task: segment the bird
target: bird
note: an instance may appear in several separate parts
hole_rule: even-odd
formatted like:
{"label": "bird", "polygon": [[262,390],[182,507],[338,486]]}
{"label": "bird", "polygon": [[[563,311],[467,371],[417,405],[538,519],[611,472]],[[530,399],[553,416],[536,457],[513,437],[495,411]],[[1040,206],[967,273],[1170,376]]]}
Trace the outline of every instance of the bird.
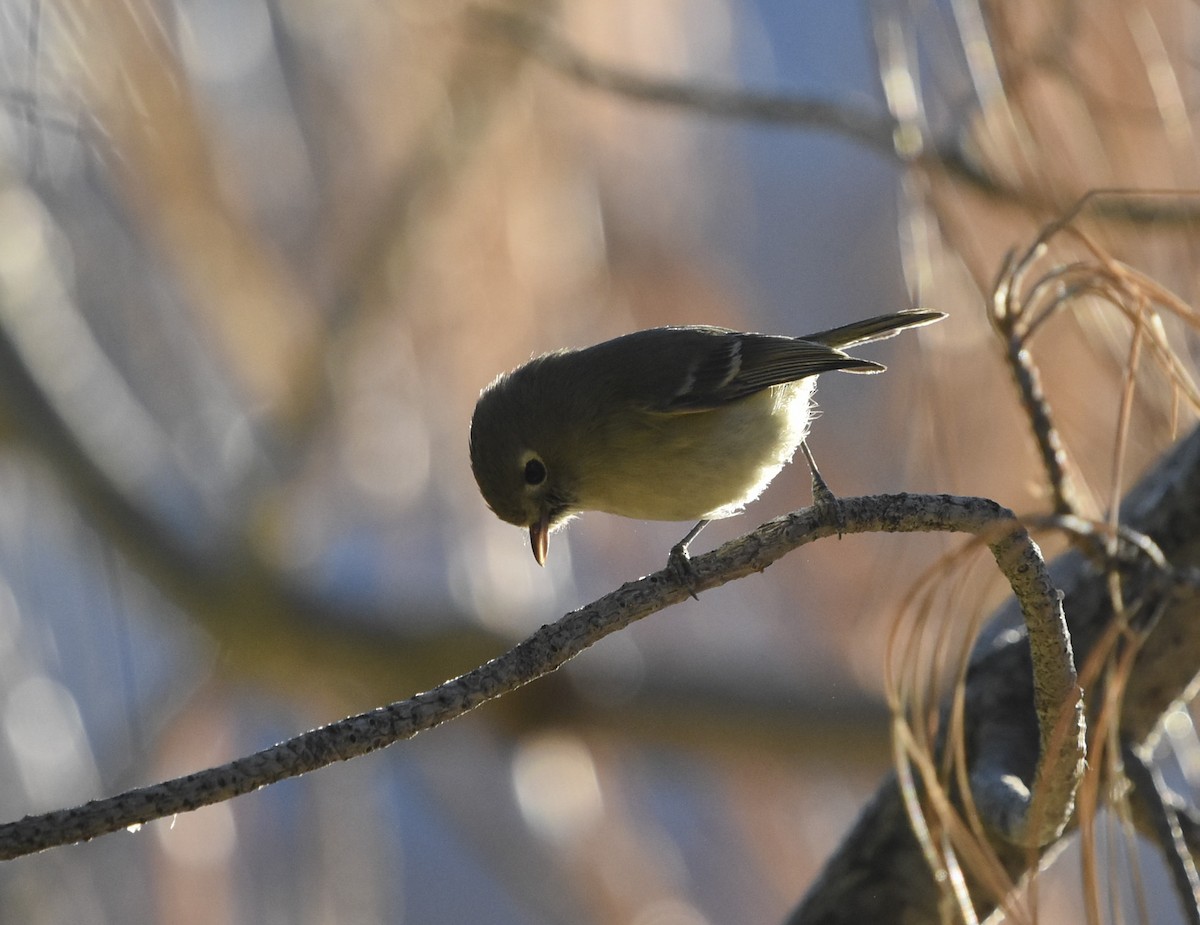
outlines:
{"label": "bird", "polygon": [[709,521],[735,515],[760,494],[802,446],[813,472],[814,487],[825,488],[805,442],[816,409],[812,400],[816,375],[826,372],[878,373],[884,365],[849,355],[845,350],[943,319],[944,312],[909,308],[799,337],[744,332],[707,325],[666,326],[632,332],[592,346],[545,353],[496,378],[481,391],[470,423],[469,450],[472,470],[485,503],[501,520],[527,529],[534,558],[540,566],[547,561],[550,534],[581,512],[599,511],[634,519],[698,522],[672,550],[672,562],[682,559],[686,571],[688,545]]}

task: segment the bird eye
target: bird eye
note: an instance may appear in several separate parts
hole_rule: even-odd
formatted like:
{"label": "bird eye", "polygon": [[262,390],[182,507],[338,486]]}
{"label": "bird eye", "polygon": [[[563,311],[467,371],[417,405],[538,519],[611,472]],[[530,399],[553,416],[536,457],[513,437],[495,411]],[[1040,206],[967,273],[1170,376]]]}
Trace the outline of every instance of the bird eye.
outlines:
{"label": "bird eye", "polygon": [[524,479],[526,484],[530,486],[536,486],[545,481],[547,475],[547,471],[543,462],[539,459],[535,457],[528,460],[525,465],[524,470]]}

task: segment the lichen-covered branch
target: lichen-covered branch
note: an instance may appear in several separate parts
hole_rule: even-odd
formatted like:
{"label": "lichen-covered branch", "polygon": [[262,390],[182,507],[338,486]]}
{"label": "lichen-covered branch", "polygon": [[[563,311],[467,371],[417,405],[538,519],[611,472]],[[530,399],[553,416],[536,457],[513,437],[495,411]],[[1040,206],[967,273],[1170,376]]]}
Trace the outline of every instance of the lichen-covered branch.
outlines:
{"label": "lichen-covered branch", "polygon": [[[434,727],[551,672],[600,639],[640,619],[688,598],[689,590],[700,592],[761,571],[790,551],[818,539],[839,533],[956,531],[983,535],[994,542],[998,561],[1026,607],[1034,636],[1053,635],[1060,627],[1060,605],[1033,543],[1007,510],[984,498],[900,494],[842,499],[830,507],[805,509],[768,523],[710,553],[693,558],[694,578],[690,590],[667,569],[630,583],[540,629],[513,649],[477,668],[417,696],[316,729],[255,754],[221,766],[76,807],[0,825],[0,857],[5,859],[88,839],[241,795],[278,781],[380,749]],[[1069,641],[1048,642],[1044,696],[1048,703],[1071,692],[1073,681]]]}

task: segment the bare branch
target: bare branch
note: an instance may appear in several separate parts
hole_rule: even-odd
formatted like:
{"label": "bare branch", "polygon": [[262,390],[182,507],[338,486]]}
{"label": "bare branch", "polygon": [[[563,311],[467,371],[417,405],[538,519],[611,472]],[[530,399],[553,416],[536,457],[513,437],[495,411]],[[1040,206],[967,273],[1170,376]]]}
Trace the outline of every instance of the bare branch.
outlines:
{"label": "bare branch", "polygon": [[[639,74],[595,61],[559,36],[545,24],[544,18],[477,6],[471,11],[480,29],[499,35],[548,67],[579,84],[639,102],[681,108],[709,116],[823,130],[839,135],[900,163],[942,171],[992,199],[1058,212],[1064,204],[1050,200],[1045,192],[1013,185],[987,169],[973,154],[974,146],[964,132],[951,138],[913,140],[913,126],[904,125],[885,110],[862,107],[853,103],[787,94],[773,94],[716,86],[691,79],[678,81]],[[1172,198],[1151,195],[1141,199],[1106,200],[1095,205],[1096,214],[1106,219],[1133,224],[1189,224],[1200,218],[1200,208],[1184,193],[1175,190]]]}
{"label": "bare branch", "polygon": [[[868,921],[881,925],[903,922],[940,921],[939,889],[904,813],[904,799],[894,774],[889,776],[790,919],[790,925],[838,925]],[[1170,581],[1148,556],[1122,578],[1127,600],[1157,599],[1162,607],[1140,647],[1121,702],[1120,733],[1122,741],[1153,748],[1162,715],[1190,691],[1200,659],[1200,627],[1195,618],[1200,595],[1190,581]],[[1013,629],[1015,617],[1010,606],[1003,609],[975,651],[967,680],[963,718],[967,743],[976,746],[993,735],[987,717],[1026,716],[1029,723],[1022,738],[1008,738],[1012,761],[1028,762],[1037,749],[1037,732],[1033,727],[1029,645],[1024,633]],[[1200,561],[1200,548],[1195,541],[1200,525],[1200,427],[1196,429],[1147,474],[1122,504],[1121,524],[1149,536],[1176,570],[1188,570]],[[1114,616],[1108,573],[1075,551],[1057,559],[1051,569],[1066,593],[1064,604],[1076,658],[1082,665],[1108,645]],[[1044,853],[992,842],[1013,881],[1034,870]],[[996,906],[998,897],[973,894],[980,919]],[[1180,819],[1186,837],[1190,821]],[[1089,702],[1104,700],[1095,692]]]}
{"label": "bare branch", "polygon": [[897,156],[893,137],[898,128],[896,120],[885,111],[814,98],[751,92],[703,84],[691,80],[679,82],[637,74],[592,60],[555,34],[535,18],[489,8],[477,8],[474,12],[481,27],[499,33],[549,67],[581,84],[641,102],[685,108],[707,115],[789,125],[801,125],[828,130],[891,157]]}
{"label": "bare branch", "polygon": [[1136,748],[1127,747],[1123,753],[1124,768],[1133,784],[1138,803],[1147,817],[1147,825],[1157,842],[1173,878],[1183,911],[1189,925],[1200,925],[1200,875],[1185,839],[1178,797],[1170,790],[1158,768],[1140,755]]}
{"label": "bare branch", "polygon": [[[592,644],[642,618],[688,598],[689,589],[665,569],[632,582],[543,628],[502,656],[416,697],[339,721],[225,765],[66,810],[35,816],[0,826],[0,860],[96,837],[248,793],[268,784],[375,751],[446,722],[553,671]],[[1064,704],[1078,699],[1069,641],[1064,637],[1061,603],[1035,545],[1009,511],[987,499],[900,494],[843,499],[821,508],[808,508],[764,524],[754,531],[694,560],[694,591],[708,590],[764,569],[791,550],[836,533],[954,531],[979,535],[991,544],[998,563],[1022,603],[1032,637],[1043,641],[1048,660],[1039,676],[1038,695],[1052,721]]]}

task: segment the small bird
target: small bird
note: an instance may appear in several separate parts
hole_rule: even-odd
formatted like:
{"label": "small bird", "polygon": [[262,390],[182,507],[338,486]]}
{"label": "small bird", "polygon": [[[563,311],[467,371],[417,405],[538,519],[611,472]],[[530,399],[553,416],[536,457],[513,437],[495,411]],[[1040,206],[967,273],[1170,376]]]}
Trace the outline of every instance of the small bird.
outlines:
{"label": "small bird", "polygon": [[[580,512],[594,510],[642,520],[699,521],[671,553],[687,561],[687,545],[708,521],[734,515],[760,494],[805,441],[812,418],[815,376],[826,371],[877,373],[885,366],[848,355],[842,350],[940,320],[943,312],[915,309],[875,317],[798,338],[749,333],[708,326],[661,327],[632,333],[583,349],[565,349],[542,355],[497,378],[480,393],[471,424],[470,453],[473,472],[486,503],[500,519],[528,530],[535,561],[544,566],[550,533]],[[814,466],[814,482],[823,488]]]}

